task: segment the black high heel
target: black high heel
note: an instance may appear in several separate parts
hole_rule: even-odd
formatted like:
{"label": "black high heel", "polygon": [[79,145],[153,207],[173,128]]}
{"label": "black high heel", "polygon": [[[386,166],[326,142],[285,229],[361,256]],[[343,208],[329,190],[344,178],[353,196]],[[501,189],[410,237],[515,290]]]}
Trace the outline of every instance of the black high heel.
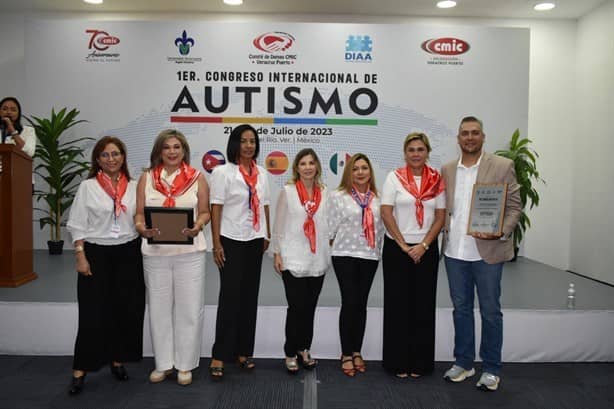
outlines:
{"label": "black high heel", "polygon": [[82,392],[84,386],[84,382],[86,375],[87,374],[83,374],[81,377],[72,377],[71,382],[68,393],[72,396],[76,395]]}
{"label": "black high heel", "polygon": [[[310,370],[314,369],[317,365],[317,360],[313,359],[310,354],[309,350],[305,350],[303,351],[299,351],[297,355],[297,359],[298,363],[302,365],[304,369],[309,370]],[[305,353],[307,357],[305,358],[302,353]]]}
{"label": "black high heel", "polygon": [[124,366],[122,365],[116,366],[112,364],[110,368],[112,374],[117,380],[122,381],[126,381],[130,378],[129,377]]}

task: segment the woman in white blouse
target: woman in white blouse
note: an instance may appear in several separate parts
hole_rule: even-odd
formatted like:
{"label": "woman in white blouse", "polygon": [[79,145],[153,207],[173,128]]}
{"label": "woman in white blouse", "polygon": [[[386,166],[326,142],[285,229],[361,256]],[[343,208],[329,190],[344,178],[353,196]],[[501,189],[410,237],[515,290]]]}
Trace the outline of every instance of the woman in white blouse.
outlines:
{"label": "woman in white blouse", "polygon": [[384,184],[381,201],[381,215],[386,228],[383,251],[384,301],[383,366],[399,378],[416,377],[432,373],[434,366],[436,290],[439,259],[437,237],[444,223],[445,211],[445,186],[440,173],[426,164],[431,149],[428,137],[423,133],[411,133],[405,139],[403,148],[406,166],[389,173]]}
{"label": "woman in white blouse", "polygon": [[332,255],[332,262],[340,288],[342,300],[339,322],[339,329],[342,351],[342,370],[345,375],[352,377],[358,372],[365,373],[366,367],[361,352],[367,317],[367,303],[370,290],[379,262],[383,236],[383,228],[380,215],[380,204],[371,162],[365,154],[357,153],[347,161],[338,190],[331,194],[329,222],[331,239],[333,240]]}
{"label": "woman in white blouse", "polygon": [[313,149],[307,148],[298,152],[293,163],[293,177],[280,193],[277,203],[273,236],[274,268],[282,276],[288,305],[285,327],[286,340],[284,346],[286,369],[293,374],[299,371],[299,361],[305,369],[312,369],[318,364],[311,356],[309,350],[312,342],[315,310],[324,279],[324,275],[330,266],[330,251],[327,215],[328,193],[320,180],[322,172],[320,161]]}
{"label": "woman in white blouse", "polygon": [[212,380],[221,380],[224,373],[224,362],[237,360],[241,369],[250,370],[255,368],[253,357],[262,257],[269,244],[269,186],[266,171],[256,164],[260,146],[257,132],[252,126],[244,124],[234,128],[230,134],[227,149],[228,163],[215,167],[211,179],[211,197],[213,257],[220,273],[220,288],[217,313],[215,342],[212,351],[212,359],[209,370]]}
{"label": "woman in white blouse", "polygon": [[14,144],[31,158],[34,155],[36,146],[36,137],[34,128],[22,125],[21,121],[22,115],[21,106],[18,100],[13,97],[5,97],[0,102],[0,119],[1,143]]}
{"label": "woman in white blouse", "polygon": [[136,208],[136,183],[131,180],[126,161],[126,147],[117,137],[105,136],[96,143],[92,152],[91,169],[87,179],[81,183],[71,207],[67,228],[73,238],[78,276],[77,289],[79,316],[78,331],[74,349],[73,376],[69,391],[71,395],[79,394],[83,389],[86,373],[97,370],[104,365],[111,365],[111,373],[120,381],[128,380],[128,376],[122,363],[142,360],[143,322],[145,306],[145,292],[140,244],[133,220]]}
{"label": "woman in white blouse", "polygon": [[[178,385],[189,385],[192,381],[192,370],[199,366],[204,311],[205,250],[206,244],[202,229],[210,221],[209,204],[209,188],[202,173],[190,166],[190,148],[184,135],[175,129],[161,131],[155,142],[150,157],[150,168],[140,177],[137,189],[137,213],[135,219],[136,228],[143,238],[142,243],[143,260],[148,299],[150,324],[155,362],[155,369],[150,373],[149,380],[153,383],[161,382],[176,368]],[[194,212],[194,224],[192,228],[183,228],[180,233],[193,239],[193,245],[149,244],[147,239],[159,234],[158,230],[145,225],[144,206],[192,208]]]}

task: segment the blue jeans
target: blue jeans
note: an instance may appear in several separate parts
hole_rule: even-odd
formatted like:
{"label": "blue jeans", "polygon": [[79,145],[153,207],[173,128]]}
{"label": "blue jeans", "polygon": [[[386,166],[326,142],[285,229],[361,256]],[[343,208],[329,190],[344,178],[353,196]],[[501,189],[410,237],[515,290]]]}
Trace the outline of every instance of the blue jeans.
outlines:
{"label": "blue jeans", "polygon": [[455,332],[454,348],[455,364],[467,370],[473,367],[475,356],[474,305],[474,285],[477,290],[482,326],[482,333],[480,347],[480,357],[483,362],[483,371],[498,375],[501,368],[501,354],[503,338],[503,318],[500,304],[501,282],[503,263],[488,264],[482,260],[476,261],[465,261],[445,256],[445,262],[448,278],[450,294],[454,306],[453,317]]}

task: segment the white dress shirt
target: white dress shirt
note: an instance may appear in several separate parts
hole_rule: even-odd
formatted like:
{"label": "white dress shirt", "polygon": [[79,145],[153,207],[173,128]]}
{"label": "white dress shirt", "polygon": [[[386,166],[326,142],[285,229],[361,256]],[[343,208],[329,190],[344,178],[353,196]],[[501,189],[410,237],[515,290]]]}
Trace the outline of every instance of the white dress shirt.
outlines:
{"label": "white dress shirt", "polygon": [[[446,205],[445,194],[445,190],[432,199],[422,201],[424,209],[423,227],[419,226],[416,217],[415,197],[408,192],[402,185],[394,171],[388,174],[383,186],[382,192],[381,205],[388,205],[393,206],[393,215],[399,229],[406,243],[421,243],[433,224],[435,219],[435,209],[445,209]],[[419,190],[421,183],[421,176],[413,176]],[[387,231],[386,234],[389,238],[394,239]]]}
{"label": "white dress shirt", "polygon": [[362,209],[350,194],[345,191],[338,190],[331,193],[329,201],[330,201],[329,226],[331,239],[334,239],[332,250],[332,256],[338,256],[353,257],[374,260],[379,260],[382,246],[384,231],[380,213],[380,198],[376,196],[372,199],[371,205],[371,209],[373,213],[375,233],[375,248],[369,247],[362,226],[363,213]]}
{"label": "white dress shirt", "polygon": [[[24,140],[24,145],[22,151],[28,155],[28,156],[33,157],[36,147],[36,136],[34,128],[27,126],[23,126],[22,132],[18,135]],[[5,144],[12,144],[17,145],[13,137],[9,135],[5,140]]]}
{"label": "white dress shirt", "polygon": [[446,248],[444,254],[449,257],[466,261],[477,261],[482,259],[478,251],[475,238],[467,234],[470,206],[474,183],[476,183],[478,170],[482,157],[481,155],[476,164],[466,168],[462,163],[462,156],[458,163],[455,181],[454,207],[450,219],[450,224]]}
{"label": "white dress shirt", "polygon": [[221,225],[221,236],[240,241],[248,241],[260,238],[267,238],[267,224],[264,211],[264,206],[268,206],[270,202],[268,177],[265,168],[257,166],[259,172],[256,185],[256,189],[260,203],[260,229],[256,231],[253,226],[253,214],[249,206],[249,189],[239,169],[239,164],[228,163],[214,168],[210,181],[210,204],[223,205]]}
{"label": "white dress shirt", "polygon": [[134,216],[136,212],[136,181],[129,181],[127,189],[122,199],[122,203],[126,206],[126,212],[122,211],[118,217],[115,216],[114,200],[103,190],[95,177],[81,182],[71,207],[67,227],[74,241],[81,240],[100,245],[116,245],[126,243],[138,237],[134,224]]}
{"label": "white dress shirt", "polygon": [[313,217],[315,225],[316,237],[316,253],[311,253],[310,244],[304,233],[303,225],[307,217],[306,212],[300,201],[295,184],[288,184],[280,192],[276,208],[274,229],[273,229],[271,246],[274,253],[279,253],[282,258],[283,268],[290,271],[294,277],[316,277],[324,275],[331,265],[328,222],[327,216],[328,210],[328,192],[326,188],[322,188],[320,205]]}

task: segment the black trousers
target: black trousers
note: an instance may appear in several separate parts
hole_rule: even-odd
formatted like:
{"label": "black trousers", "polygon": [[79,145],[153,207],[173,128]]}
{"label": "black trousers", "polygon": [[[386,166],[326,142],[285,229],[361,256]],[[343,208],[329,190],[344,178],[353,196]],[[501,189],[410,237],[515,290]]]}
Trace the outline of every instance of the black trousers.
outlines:
{"label": "black trousers", "polygon": [[220,289],[218,303],[215,340],[212,351],[212,359],[224,361],[231,361],[240,356],[253,356],[255,336],[260,279],[263,253],[264,239],[256,239],[249,241],[237,241],[222,236],[221,241],[226,259],[223,267],[220,271]]}
{"label": "black trousers", "polygon": [[74,352],[73,370],[94,371],[113,361],[122,362],[138,361],[142,359],[143,333],[143,323],[145,307],[145,290],[141,249],[141,239],[138,238],[130,242],[119,245],[104,246],[85,242],[84,251],[92,272],[91,276],[78,275],[77,289],[79,314],[78,329]]}
{"label": "black trousers", "polygon": [[439,252],[435,240],[418,264],[402,251],[394,241],[386,237],[384,243],[383,255],[384,293],[383,354],[383,365],[388,370],[395,373],[431,374],[434,368],[435,338],[435,319],[437,276],[439,261]]}
{"label": "black trousers", "polygon": [[294,357],[298,351],[310,349],[313,337],[314,317],[318,299],[324,282],[324,275],[317,277],[306,277],[300,278],[294,277],[288,270],[284,270],[282,275],[288,306],[285,327],[286,340],[284,346],[284,352],[287,357]]}
{"label": "black trousers", "polygon": [[341,307],[339,319],[339,330],[343,355],[350,356],[355,352],[360,352],[362,347],[366,325],[368,297],[379,261],[352,257],[346,257],[332,256],[332,262],[341,292]]}

